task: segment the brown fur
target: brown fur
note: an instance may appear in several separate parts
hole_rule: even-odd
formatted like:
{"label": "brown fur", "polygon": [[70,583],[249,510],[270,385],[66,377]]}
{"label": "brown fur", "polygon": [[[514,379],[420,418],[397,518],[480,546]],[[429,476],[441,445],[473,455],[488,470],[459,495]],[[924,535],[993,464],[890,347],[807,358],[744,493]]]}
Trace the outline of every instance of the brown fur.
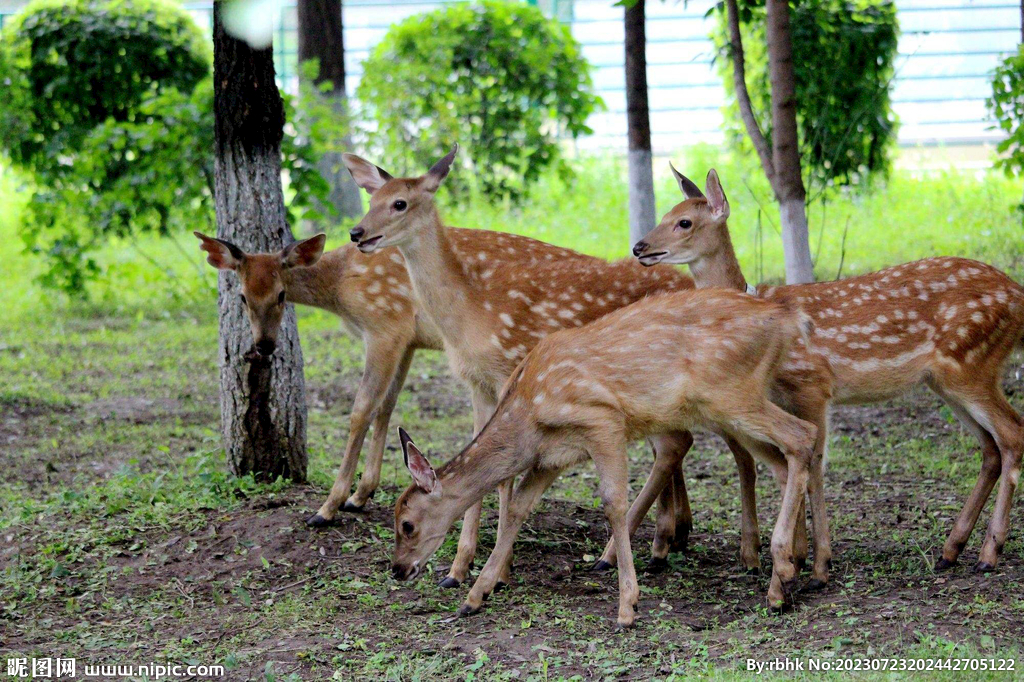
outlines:
{"label": "brown fur", "polygon": [[[427,491],[414,484],[396,503],[395,576],[416,576],[457,516],[500,482],[524,472],[505,526],[500,529],[497,544],[461,611],[474,612],[494,586],[509,557],[515,534],[539,496],[561,470],[590,458],[600,475],[600,491],[613,532],[619,563],[620,588],[619,625],[631,625],[638,592],[627,528],[639,521],[627,513],[628,491],[626,443],[640,437],[681,433],[698,426],[708,427],[745,442],[768,442],[784,451],[789,468],[789,488],[773,538],[774,575],[768,597],[774,607],[783,604],[796,573],[792,553],[796,517],[815,438],[815,426],[788,415],[768,401],[767,392],[778,366],[803,324],[799,314],[784,306],[729,291],[684,291],[648,298],[581,327],[560,331],[540,341],[517,369],[491,419],[471,445],[435,472],[438,484]],[[679,461],[665,462],[661,451],[654,468],[664,479]]]}
{"label": "brown fur", "polygon": [[[454,157],[452,153],[421,178],[393,178],[369,162],[349,154],[344,160],[357,182],[371,193],[370,208],[352,234],[364,251],[373,252],[395,245],[406,260],[416,298],[441,335],[453,372],[472,389],[475,431],[479,431],[494,408],[501,387],[517,365],[538,342],[553,331],[580,326],[653,294],[692,288],[692,281],[672,267],[646,271],[632,260],[611,263],[540,242],[518,247],[505,236],[494,237],[493,249],[463,252],[455,248],[452,230],[442,225],[434,200],[434,194]],[[475,551],[479,507],[468,511],[458,551],[449,576],[452,582],[465,580]],[[511,481],[499,488],[499,508],[505,509]],[[658,536],[657,551],[666,553],[670,538]],[[674,505],[666,495],[662,514],[675,514]],[[689,508],[680,504],[680,517]],[[682,525],[689,524],[689,518],[679,518]]]}
{"label": "brown fur", "polygon": [[[941,567],[956,562],[996,481],[1003,475],[992,519],[980,554],[979,569],[992,569],[1007,535],[1012,495],[1019,479],[1024,438],[1021,420],[1002,394],[1000,379],[1007,359],[1024,334],[1024,289],[994,267],[965,258],[928,258],[841,281],[759,288],[758,295],[769,300],[790,302],[803,308],[816,323],[810,346],[795,344],[780,371],[776,396],[790,410],[824,428],[828,403],[872,402],[901,394],[923,383],[938,393],[982,444],[983,470],[943,549]],[[728,208],[723,192],[718,200],[709,188],[722,189],[713,170],[708,175],[708,198],[694,196],[674,207],[636,250],[643,262],[689,263],[698,287],[725,286],[741,289],[747,286],[734,255],[726,223]],[[680,226],[684,218],[693,224],[688,230]]]}

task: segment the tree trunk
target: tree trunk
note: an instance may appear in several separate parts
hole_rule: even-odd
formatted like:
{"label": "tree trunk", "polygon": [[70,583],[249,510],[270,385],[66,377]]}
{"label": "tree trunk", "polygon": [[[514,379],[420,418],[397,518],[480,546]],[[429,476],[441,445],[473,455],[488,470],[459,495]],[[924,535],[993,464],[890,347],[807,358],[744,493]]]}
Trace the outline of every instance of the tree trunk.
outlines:
{"label": "tree trunk", "polygon": [[656,224],[655,203],[652,169],[652,159],[646,67],[645,9],[643,0],[639,0],[625,9],[625,69],[627,112],[628,144],[629,226],[630,246],[641,240]]}
{"label": "tree trunk", "polygon": [[766,34],[768,51],[772,109],[772,157],[774,172],[772,185],[780,205],[787,283],[812,282],[814,278],[809,243],[805,204],[806,194],[801,175],[801,164],[796,114],[795,78],[793,65],[788,0],[767,0]]}
{"label": "tree trunk", "polygon": [[[328,82],[332,85],[330,90],[320,94],[330,99],[330,104],[347,119],[342,8],[341,0],[299,0],[297,4],[298,28],[298,58],[300,63],[312,60],[318,60],[319,70],[314,85]],[[359,189],[343,164],[341,157],[343,151],[333,150],[324,153],[318,163],[318,169],[331,187],[329,199],[342,218],[362,216],[362,205]],[[350,147],[349,138],[345,135],[346,147]]]}
{"label": "tree trunk", "polygon": [[[256,50],[226,33],[220,18],[220,1],[214,4],[215,205],[218,237],[233,242],[246,251],[277,251],[292,239],[286,222],[281,183],[280,150],[284,120],[283,104],[275,80],[272,49]],[[281,476],[298,481],[305,481],[307,464],[306,441],[306,411],[302,357],[293,305],[287,304],[275,352],[268,361],[245,359],[253,340],[242,302],[236,274],[222,271],[219,278],[220,395],[223,439],[230,466],[237,475],[253,474],[264,480]]]}

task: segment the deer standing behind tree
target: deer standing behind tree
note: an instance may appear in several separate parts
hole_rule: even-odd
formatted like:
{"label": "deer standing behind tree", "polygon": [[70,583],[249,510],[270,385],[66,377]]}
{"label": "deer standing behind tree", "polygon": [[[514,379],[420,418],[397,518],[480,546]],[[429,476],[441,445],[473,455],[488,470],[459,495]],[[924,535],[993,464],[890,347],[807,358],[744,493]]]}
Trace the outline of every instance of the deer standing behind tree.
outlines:
{"label": "deer standing behind tree", "polygon": [[[339,511],[361,512],[379,485],[388,424],[414,355],[417,349],[443,350],[442,338],[428,317],[416,314],[409,278],[402,256],[395,251],[363,254],[352,243],[324,253],[326,237],[322,234],[292,244],[275,253],[247,253],[232,243],[195,232],[213,268],[237,273],[241,297],[250,325],[253,343],[248,358],[270,357],[275,350],[286,303],[314,306],[337,315],[351,334],[363,341],[366,361],[351,409],[350,428],[340,468],[327,500],[306,522],[313,527],[331,523]],[[453,249],[468,258],[485,253],[491,263],[515,262],[516,255],[535,248],[538,243],[530,238],[481,230],[451,228],[449,233]],[[355,491],[351,490],[364,440],[372,424],[373,432],[364,472]],[[563,263],[576,258],[585,266],[597,259],[566,250],[557,250]]]}
{"label": "deer standing behind tree", "polygon": [[[768,386],[793,339],[810,328],[805,315],[787,304],[770,302],[727,290],[677,292],[653,296],[610,313],[582,327],[555,332],[538,343],[507,382],[494,415],[467,448],[435,472],[405,435],[402,440],[413,483],[396,502],[393,575],[402,580],[418,576],[456,518],[495,486],[523,472],[494,549],[459,613],[473,614],[500,581],[517,532],[542,493],[564,469],[590,458],[600,477],[599,489],[619,560],[619,626],[631,626],[639,594],[632,557],[629,527],[638,521],[635,509],[628,510],[628,442],[639,438],[666,435],[687,439],[690,428],[702,426],[722,432],[760,454],[757,443],[769,443],[784,452],[789,478],[772,541],[773,573],[768,595],[770,606],[780,608],[790,600],[797,571],[793,558],[793,536],[806,484],[817,428],[783,411],[768,399]],[[665,485],[686,450],[658,449],[654,469],[634,508],[656,488]]]}
{"label": "deer standing behind tree", "polygon": [[[758,288],[759,298],[798,305],[812,316],[815,326],[810,347],[795,343],[781,368],[774,394],[786,408],[824,428],[828,403],[867,403],[891,398],[924,383],[935,392],[982,445],[982,470],[944,545],[935,569],[947,569],[956,563],[997,480],[1000,484],[990,522],[975,570],[992,571],[1007,537],[1012,497],[1019,481],[1024,443],[1024,424],[1001,390],[1001,378],[1008,356],[1021,344],[1024,327],[1024,289],[999,270],[968,258],[940,257],[906,263],[869,274],[832,282]],[[643,264],[688,263],[698,288],[725,287],[744,290],[747,286],[732,246],[727,224],[729,205],[715,170],[708,172],[705,197],[693,183],[673,169],[686,200],[674,207],[633,251]],[[744,509],[744,516],[753,515],[753,506]]]}
{"label": "deer standing behind tree", "polygon": [[[375,165],[352,154],[343,157],[356,182],[371,195],[369,210],[350,235],[365,254],[395,245],[403,256],[420,310],[431,319],[441,335],[454,374],[470,387],[473,401],[475,433],[480,431],[493,411],[501,389],[517,365],[538,342],[552,332],[581,325],[653,294],[692,288],[692,281],[672,267],[647,272],[632,260],[611,263],[537,241],[524,246],[505,235],[492,236],[492,247],[472,254],[454,250],[450,230],[441,223],[434,196],[453,164],[457,147],[420,178],[395,178]],[[692,523],[681,472],[676,470],[672,489],[664,492],[652,556],[663,560],[675,538],[684,539]],[[466,579],[475,552],[480,512],[479,502],[467,510],[456,558],[442,585],[456,586]],[[689,434],[675,436],[658,435],[651,440],[655,450],[690,448]],[[503,527],[512,480],[499,485],[499,529]]]}

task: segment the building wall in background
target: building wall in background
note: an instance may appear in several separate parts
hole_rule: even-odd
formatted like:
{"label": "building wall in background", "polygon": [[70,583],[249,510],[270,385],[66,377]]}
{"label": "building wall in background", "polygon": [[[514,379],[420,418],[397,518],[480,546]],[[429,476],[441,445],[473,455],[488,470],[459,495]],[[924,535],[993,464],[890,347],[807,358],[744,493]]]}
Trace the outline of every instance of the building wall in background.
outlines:
{"label": "building wall in background", "polygon": [[[984,99],[990,93],[989,74],[1001,57],[1017,49],[1020,33],[1020,5],[1006,0],[896,0],[901,31],[893,95],[894,108],[901,122],[899,137],[901,145],[977,144],[995,141],[1001,137],[985,114]],[[713,66],[714,48],[708,37],[715,19],[705,17],[714,0],[648,3],[648,61],[652,135],[655,151],[663,153],[695,142],[720,142],[725,89]],[[614,5],[614,0],[539,0],[540,6],[548,13],[568,23],[594,68],[594,83],[608,110],[591,118],[594,135],[578,142],[581,149],[625,149],[625,112],[622,8]],[[436,8],[444,2],[417,0],[344,0],[347,88],[352,94],[362,74],[362,61],[394,21]],[[296,91],[296,14],[293,0],[281,0],[275,40],[279,77],[284,88]],[[211,1],[183,2],[203,26],[210,26]],[[0,0],[0,13],[12,11],[19,0]]]}

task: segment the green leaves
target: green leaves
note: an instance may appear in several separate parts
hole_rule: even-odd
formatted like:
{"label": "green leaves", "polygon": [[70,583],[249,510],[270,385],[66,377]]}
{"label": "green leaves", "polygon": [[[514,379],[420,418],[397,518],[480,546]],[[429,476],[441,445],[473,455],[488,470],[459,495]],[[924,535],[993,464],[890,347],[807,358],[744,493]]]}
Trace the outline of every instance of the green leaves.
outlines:
{"label": "green leaves", "polygon": [[993,72],[992,87],[992,96],[986,100],[987,108],[996,122],[997,127],[1008,135],[997,146],[998,155],[995,160],[995,166],[1002,169],[1009,175],[1020,174],[1024,169],[1024,100],[1024,44],[1016,54],[1006,57]]}
{"label": "green leaves", "polygon": [[[803,172],[810,189],[839,185],[857,185],[874,172],[889,173],[890,167],[889,153],[896,141],[897,122],[891,108],[890,93],[899,33],[895,5],[889,0],[795,0],[790,6],[798,120]],[[749,94],[762,131],[771,139],[770,88],[765,37],[765,13],[763,0],[739,0]],[[714,38],[723,59],[719,63],[728,93],[733,94],[732,65],[723,10]],[[726,107],[727,132],[742,145],[748,145],[735,101]]]}
{"label": "green leaves", "polygon": [[560,163],[559,132],[575,137],[589,132],[584,121],[602,103],[592,92],[590,68],[567,27],[546,18],[535,6],[486,0],[479,4],[459,4],[409,18],[393,26],[364,64],[364,75],[356,94],[376,128],[368,133],[370,145],[386,169],[397,174],[420,173],[456,141],[463,147],[457,161],[470,172],[453,174],[445,184],[457,191],[474,181],[486,195],[521,199],[547,166]]}

